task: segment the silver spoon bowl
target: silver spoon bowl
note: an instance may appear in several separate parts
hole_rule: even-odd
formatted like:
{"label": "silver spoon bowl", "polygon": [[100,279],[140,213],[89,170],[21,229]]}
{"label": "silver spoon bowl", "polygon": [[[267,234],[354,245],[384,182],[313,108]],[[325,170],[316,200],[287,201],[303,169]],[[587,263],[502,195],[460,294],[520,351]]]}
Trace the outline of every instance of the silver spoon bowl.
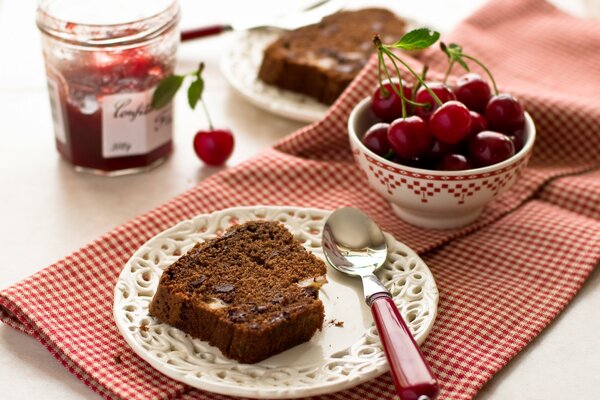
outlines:
{"label": "silver spoon bowl", "polygon": [[327,220],[323,232],[323,246],[326,259],[335,269],[347,275],[361,278],[366,302],[374,294],[387,291],[374,273],[378,269],[383,266],[387,258],[388,252],[386,240],[380,228],[366,215],[354,208],[347,207],[336,210]]}
{"label": "silver spoon bowl", "polygon": [[326,259],[333,268],[345,274],[361,278],[366,302],[371,309],[388,362],[396,390],[402,400],[434,400],[439,392],[437,381],[408,328],[393,301],[390,293],[374,274],[386,261],[388,252],[385,237],[376,223],[358,209],[346,207],[338,209],[331,214],[325,223],[322,242]]}

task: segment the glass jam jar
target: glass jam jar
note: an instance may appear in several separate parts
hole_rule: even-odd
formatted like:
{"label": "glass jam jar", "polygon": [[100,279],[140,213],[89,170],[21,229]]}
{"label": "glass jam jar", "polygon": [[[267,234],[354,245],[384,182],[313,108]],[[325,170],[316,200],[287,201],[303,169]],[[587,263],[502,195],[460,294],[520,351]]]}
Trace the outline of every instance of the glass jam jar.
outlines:
{"label": "glass jam jar", "polygon": [[152,93],[160,80],[173,72],[179,39],[179,6],[177,0],[41,0],[38,5],[37,24],[42,33],[42,41],[57,149],[60,154],[78,170],[105,175],[122,175],[146,170],[162,163],[172,151],[173,104],[154,111],[151,106]]}

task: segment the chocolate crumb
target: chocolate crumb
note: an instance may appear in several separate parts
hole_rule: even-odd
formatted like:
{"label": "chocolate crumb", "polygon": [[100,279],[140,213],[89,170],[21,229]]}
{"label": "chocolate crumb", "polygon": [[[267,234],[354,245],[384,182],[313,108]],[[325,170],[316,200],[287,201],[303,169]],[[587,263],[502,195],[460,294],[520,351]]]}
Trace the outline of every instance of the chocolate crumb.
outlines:
{"label": "chocolate crumb", "polygon": [[290,315],[287,311],[283,311],[269,321],[272,323],[275,323],[283,321],[288,320]]}
{"label": "chocolate crumb", "polygon": [[229,311],[229,317],[231,321],[236,322],[245,322],[246,320],[246,313],[242,311],[238,310],[233,310]]}
{"label": "chocolate crumb", "polygon": [[148,326],[146,325],[141,325],[139,328],[140,330],[144,332],[148,332],[149,330]]}
{"label": "chocolate crumb", "polygon": [[318,290],[315,288],[310,286],[305,288],[304,287],[304,292],[306,295],[307,296],[317,300],[318,297]]}
{"label": "chocolate crumb", "polygon": [[220,284],[222,285],[217,285],[214,290],[218,293],[228,293],[234,290],[234,285],[230,284]]}
{"label": "chocolate crumb", "polygon": [[122,364],[121,354],[119,353],[118,353],[113,356],[113,358],[115,363],[118,364]]}
{"label": "chocolate crumb", "polygon": [[261,314],[267,311],[267,306],[261,305],[259,306],[253,306],[252,311],[257,313],[260,314]]}
{"label": "chocolate crumb", "polygon": [[344,322],[343,321],[339,321],[335,319],[334,319],[327,321],[328,325],[338,327],[342,327],[344,326]]}
{"label": "chocolate crumb", "polygon": [[197,279],[189,283],[189,285],[193,288],[197,288],[203,284],[207,279],[207,278],[204,274]]}
{"label": "chocolate crumb", "polygon": [[281,293],[277,293],[273,298],[271,301],[273,304],[277,304],[282,303],[284,298],[282,294]]}

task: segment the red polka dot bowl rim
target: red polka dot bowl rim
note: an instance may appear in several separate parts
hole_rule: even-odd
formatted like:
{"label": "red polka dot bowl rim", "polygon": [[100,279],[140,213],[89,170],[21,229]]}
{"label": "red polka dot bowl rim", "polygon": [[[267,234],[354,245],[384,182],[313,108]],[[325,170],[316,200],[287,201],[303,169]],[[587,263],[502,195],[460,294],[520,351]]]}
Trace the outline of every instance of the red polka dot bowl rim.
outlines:
{"label": "red polka dot bowl rim", "polygon": [[512,157],[502,162],[490,166],[460,171],[442,171],[417,168],[398,164],[377,155],[364,146],[360,139],[366,130],[374,123],[370,108],[371,99],[367,97],[358,103],[351,112],[348,121],[348,133],[353,154],[358,165],[372,187],[390,202],[393,210],[397,215],[407,222],[420,227],[436,229],[449,229],[464,226],[476,220],[479,216],[487,203],[508,190],[515,184],[530,158],[536,135],[535,123],[527,112],[525,118],[525,142],[520,150]]}

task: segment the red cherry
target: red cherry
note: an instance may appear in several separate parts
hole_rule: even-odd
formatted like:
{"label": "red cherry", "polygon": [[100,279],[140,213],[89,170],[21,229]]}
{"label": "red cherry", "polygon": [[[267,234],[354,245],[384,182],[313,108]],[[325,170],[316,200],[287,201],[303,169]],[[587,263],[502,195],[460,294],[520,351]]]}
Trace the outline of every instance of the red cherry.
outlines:
{"label": "red cherry", "polygon": [[[389,80],[383,83],[384,92],[379,86],[374,92],[372,96],[371,109],[376,116],[386,122],[390,122],[402,116],[402,107],[401,98],[396,94],[392,88],[392,84]],[[412,87],[406,82],[402,81],[403,89],[403,93],[405,97],[411,99],[412,95]],[[393,80],[395,87],[400,91],[400,86],[397,80]]]}
{"label": "red cherry", "polygon": [[424,157],[420,156],[413,157],[407,159],[399,157],[396,156],[393,160],[393,162],[406,166],[412,167],[415,168],[423,168],[428,169],[428,167],[425,161]]}
{"label": "red cherry", "polygon": [[414,116],[396,119],[390,126],[388,130],[388,140],[392,149],[397,156],[402,159],[411,159],[422,155],[429,151],[433,143],[433,139],[426,123],[420,117]]}
{"label": "red cherry", "polygon": [[464,170],[473,168],[471,162],[464,156],[460,154],[445,154],[437,165],[437,169],[442,170],[449,171],[453,171]]}
{"label": "red cherry", "polygon": [[388,141],[388,129],[390,125],[386,123],[377,123],[369,128],[365,134],[362,139],[362,143],[370,150],[374,152],[374,153],[383,157],[390,151],[390,145]]}
{"label": "red cherry", "polygon": [[459,78],[456,82],[456,86],[454,88],[454,92],[456,99],[464,104],[471,110],[483,113],[489,100],[492,96],[490,87],[483,79],[480,75],[473,73],[467,73]]}
{"label": "red cherry", "polygon": [[223,129],[215,129],[211,130],[202,130],[197,132],[193,142],[195,151],[198,157],[208,165],[217,166],[224,164],[232,154],[234,143],[234,137],[231,131]]}
{"label": "red cherry", "polygon": [[486,107],[485,116],[491,130],[507,134],[513,134],[518,130],[523,128],[525,123],[524,110],[518,100],[509,94],[499,94],[490,99]]}
{"label": "red cherry", "polygon": [[498,132],[488,131],[484,131],[479,133],[469,141],[469,154],[470,158],[477,166],[481,167],[496,164],[505,160],[511,157],[515,154],[515,148],[511,139],[507,136]]}
{"label": "red cherry", "polygon": [[438,140],[434,140],[434,144],[428,153],[427,156],[428,161],[434,164],[436,164],[444,155],[452,153],[458,153],[460,150],[460,144],[450,144],[442,142]]}
{"label": "red cherry", "polygon": [[[426,103],[430,105],[430,107],[415,107],[415,114],[423,119],[423,120],[428,121],[433,112],[439,107],[425,87],[421,87],[417,92],[414,100],[419,103]],[[445,103],[452,100],[457,100],[451,89],[445,84],[437,82],[433,82],[431,83],[427,83],[428,87],[435,93],[442,103]]]}
{"label": "red cherry", "polygon": [[509,135],[509,137],[512,140],[515,147],[515,152],[518,152],[524,145],[526,139],[525,136],[525,129],[524,128],[517,130],[513,135]]}
{"label": "red cherry", "polygon": [[439,141],[451,144],[457,143],[464,139],[469,134],[471,127],[471,116],[469,111],[465,105],[457,101],[453,100],[444,104],[434,111],[429,121],[429,127],[432,133]]}
{"label": "red cherry", "polygon": [[474,137],[478,133],[488,129],[488,125],[486,120],[484,116],[474,111],[470,111],[471,119],[471,128],[469,133],[468,138]]}

